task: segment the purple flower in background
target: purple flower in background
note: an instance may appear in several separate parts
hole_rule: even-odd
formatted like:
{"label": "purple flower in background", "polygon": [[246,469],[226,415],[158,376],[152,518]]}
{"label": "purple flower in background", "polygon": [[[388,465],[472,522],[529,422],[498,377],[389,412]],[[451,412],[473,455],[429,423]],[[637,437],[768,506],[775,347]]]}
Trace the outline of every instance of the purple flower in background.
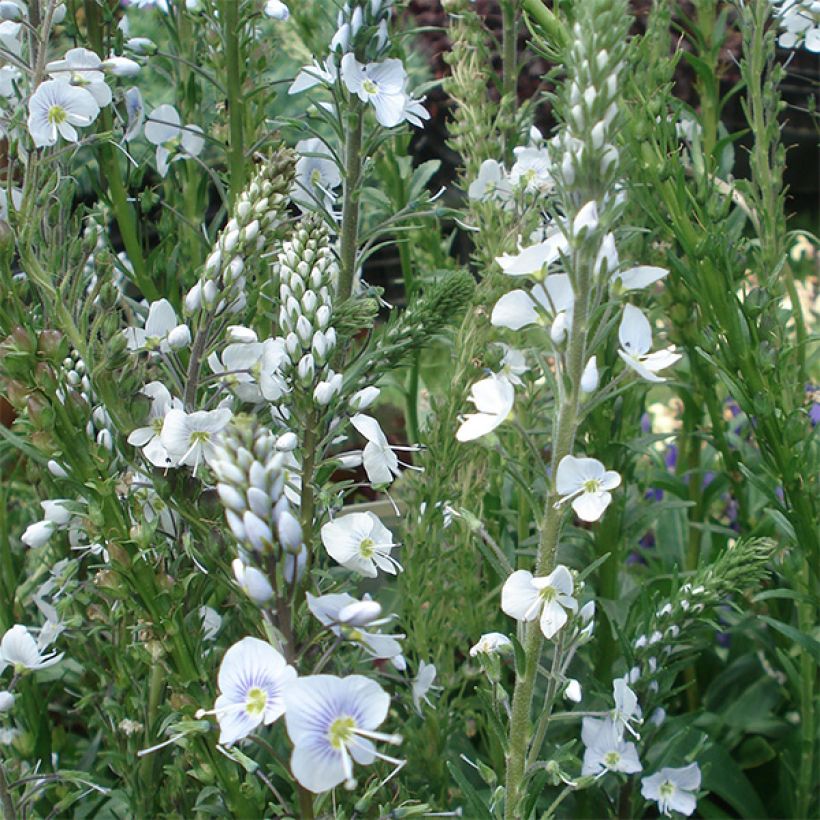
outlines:
{"label": "purple flower in background", "polygon": [[651,416],[648,412],[644,412],[641,418],[640,422],[641,430],[643,434],[647,434],[651,432],[652,426],[652,421]]}
{"label": "purple flower in background", "polygon": [[665,455],[665,463],[667,468],[671,470],[675,469],[677,461],[678,450],[676,444],[671,444],[667,449]]}

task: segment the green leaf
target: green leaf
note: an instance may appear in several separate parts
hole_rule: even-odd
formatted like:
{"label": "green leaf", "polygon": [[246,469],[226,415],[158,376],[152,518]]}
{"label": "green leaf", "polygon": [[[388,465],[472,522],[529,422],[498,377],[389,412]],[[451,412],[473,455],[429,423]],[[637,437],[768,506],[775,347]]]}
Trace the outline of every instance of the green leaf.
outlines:
{"label": "green leaf", "polygon": [[751,783],[731,756],[722,746],[713,745],[698,755],[698,762],[703,774],[702,784],[703,788],[717,795],[727,802],[742,818],[763,818],[769,815]]}
{"label": "green leaf", "polygon": [[759,615],[759,619],[796,643],[812,655],[816,663],[820,664],[820,643],[810,636],[787,624],[767,616]]}
{"label": "green leaf", "polygon": [[461,790],[471,809],[469,816],[483,820],[492,820],[492,816],[487,807],[488,803],[488,797],[482,797],[472,784],[468,780],[457,764],[452,761],[448,761],[447,766],[460,790]]}

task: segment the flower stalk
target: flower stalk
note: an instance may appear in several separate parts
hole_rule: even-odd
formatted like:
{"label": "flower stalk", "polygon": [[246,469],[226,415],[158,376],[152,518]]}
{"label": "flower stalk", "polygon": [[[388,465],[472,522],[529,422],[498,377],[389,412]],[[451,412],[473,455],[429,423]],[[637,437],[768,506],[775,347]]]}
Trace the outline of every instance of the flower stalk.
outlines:
{"label": "flower stalk", "polygon": [[358,238],[359,206],[359,191],[362,167],[362,143],[364,108],[360,100],[351,94],[346,122],[344,156],[343,201],[340,246],[340,270],[337,294],[340,303],[351,297],[356,270]]}

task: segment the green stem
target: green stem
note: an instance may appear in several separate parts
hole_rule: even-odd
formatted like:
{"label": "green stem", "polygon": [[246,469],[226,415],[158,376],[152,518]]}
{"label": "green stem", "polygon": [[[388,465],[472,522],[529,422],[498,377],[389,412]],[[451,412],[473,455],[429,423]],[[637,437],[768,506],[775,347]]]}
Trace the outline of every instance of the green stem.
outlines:
{"label": "green stem", "polygon": [[356,267],[358,238],[359,204],[359,189],[362,166],[361,152],[362,148],[363,119],[364,113],[362,103],[355,97],[351,97],[347,123],[344,160],[345,164],[343,195],[343,202],[340,247],[340,272],[338,292],[339,301],[345,301],[351,296]]}
{"label": "green stem", "polygon": [[242,92],[242,67],[240,49],[239,0],[222,0],[221,7],[227,76],[228,107],[230,135],[229,156],[230,179],[229,184],[229,200],[231,207],[244,187],[245,167],[244,144],[244,110]]}
{"label": "green stem", "polygon": [[547,7],[542,0],[522,0],[522,8],[545,32],[549,41],[559,47],[563,47],[567,40],[567,34],[563,26],[554,12]]}
{"label": "green stem", "polygon": [[[589,278],[592,265],[589,259],[577,258],[575,268],[579,279],[566,358],[567,387],[562,398],[553,440],[552,467],[552,481],[540,534],[535,570],[537,576],[548,574],[554,567],[563,512],[554,505],[560,500],[554,484],[559,462],[571,452],[577,428],[580,396],[580,382],[583,371],[589,306]],[[506,779],[505,820],[512,820],[518,816],[531,726],[530,717],[534,689],[543,641],[539,621],[528,622],[525,629],[524,650],[526,659],[523,674],[519,672],[516,678],[511,713]]]}
{"label": "green stem", "polygon": [[11,795],[5,773],[3,762],[0,760],[0,805],[2,805],[4,820],[16,820],[17,815],[13,799]]}
{"label": "green stem", "polygon": [[507,163],[513,159],[513,149],[517,141],[516,119],[514,113],[517,107],[517,81],[518,77],[517,62],[517,0],[503,0],[502,5],[502,105],[506,109],[501,118],[506,132],[504,146]]}

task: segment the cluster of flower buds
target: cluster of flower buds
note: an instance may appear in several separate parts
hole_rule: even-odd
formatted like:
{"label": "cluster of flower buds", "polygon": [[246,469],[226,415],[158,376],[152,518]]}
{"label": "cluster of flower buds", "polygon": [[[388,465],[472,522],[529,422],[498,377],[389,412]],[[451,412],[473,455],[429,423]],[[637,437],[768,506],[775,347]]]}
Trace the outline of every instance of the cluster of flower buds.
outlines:
{"label": "cluster of flower buds", "polygon": [[336,346],[336,331],[332,324],[332,300],[338,274],[338,266],[329,242],[327,229],[318,219],[310,218],[300,224],[289,241],[285,242],[272,271],[274,280],[279,285],[279,324],[287,356],[282,368],[284,372],[295,369],[295,381],[300,388],[313,390],[314,398],[320,405],[328,404],[341,387],[341,374],[336,374],[329,368],[328,363]]}
{"label": "cluster of flower buds", "polygon": [[331,41],[331,51],[339,54],[354,53],[357,59],[364,61],[376,60],[385,54],[389,47],[388,27],[392,9],[392,0],[358,0],[344,5],[337,14],[337,31]]}
{"label": "cluster of flower buds", "polygon": [[227,524],[241,546],[258,554],[276,554],[280,545],[288,553],[295,554],[300,551],[303,540],[301,527],[297,518],[291,511],[290,503],[284,491],[286,478],[285,467],[286,455],[295,445],[295,435],[289,432],[277,437],[269,430],[259,425],[252,417],[236,416],[215,443],[213,457],[210,465],[217,478],[217,491],[226,513]]}
{"label": "cluster of flower buds", "polygon": [[255,176],[238,198],[231,217],[219,236],[212,251],[206,260],[201,279],[185,296],[185,310],[190,315],[201,309],[214,313],[226,311],[236,312],[242,310],[246,304],[245,289],[249,263],[265,247],[269,246],[286,208],[294,173],[294,155],[289,149],[279,148],[264,160]]}
{"label": "cluster of flower buds", "polygon": [[609,16],[616,18],[622,11],[620,4],[609,0],[600,0],[597,4],[596,14],[598,21],[594,26],[585,26],[581,20],[574,24],[571,57],[571,81],[567,85],[568,90],[563,102],[564,127],[559,134],[556,154],[565,186],[585,188],[588,181],[582,177],[588,175],[600,186],[600,177],[612,179],[618,164],[618,151],[613,143],[615,135],[615,123],[618,113],[617,97],[621,74],[624,67],[624,45],[612,35],[620,33],[622,26],[620,20],[614,18],[610,27],[602,26],[600,20]]}

